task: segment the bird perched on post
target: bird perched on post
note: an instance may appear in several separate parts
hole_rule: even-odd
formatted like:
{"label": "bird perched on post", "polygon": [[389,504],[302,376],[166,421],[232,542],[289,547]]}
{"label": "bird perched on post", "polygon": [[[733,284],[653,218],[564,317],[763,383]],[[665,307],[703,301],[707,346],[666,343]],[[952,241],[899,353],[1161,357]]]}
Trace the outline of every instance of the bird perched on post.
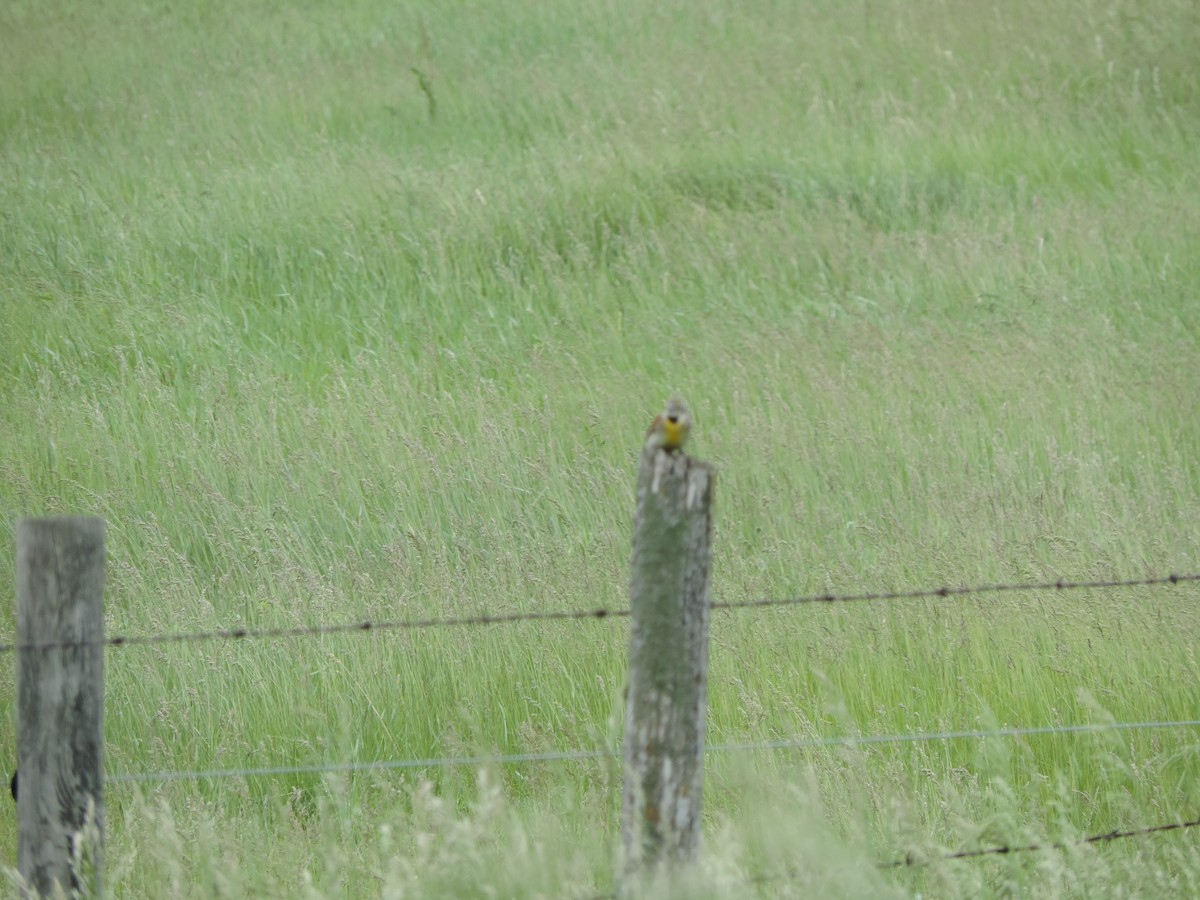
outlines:
{"label": "bird perched on post", "polygon": [[672,395],[665,408],[651,423],[646,433],[645,449],[660,449],[670,452],[681,449],[688,438],[692,424],[691,413],[685,401],[679,395]]}

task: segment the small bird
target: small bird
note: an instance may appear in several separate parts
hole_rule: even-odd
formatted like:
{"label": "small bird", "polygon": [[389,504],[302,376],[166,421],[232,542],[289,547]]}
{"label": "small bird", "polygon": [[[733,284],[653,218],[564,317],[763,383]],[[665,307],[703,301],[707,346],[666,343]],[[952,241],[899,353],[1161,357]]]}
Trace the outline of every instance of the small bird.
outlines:
{"label": "small bird", "polygon": [[688,439],[692,424],[691,413],[685,401],[679,395],[673,395],[667,402],[666,408],[652,421],[646,433],[645,449],[660,449],[670,452],[681,449]]}

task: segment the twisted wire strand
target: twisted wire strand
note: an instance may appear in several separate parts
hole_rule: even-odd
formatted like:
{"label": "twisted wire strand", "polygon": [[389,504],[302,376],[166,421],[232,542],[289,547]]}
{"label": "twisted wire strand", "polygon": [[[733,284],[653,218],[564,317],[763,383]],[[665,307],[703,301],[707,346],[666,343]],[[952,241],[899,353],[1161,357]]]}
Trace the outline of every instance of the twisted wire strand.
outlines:
{"label": "twisted wire strand", "polygon": [[1176,822],[1125,830],[1116,830],[1092,835],[1072,841],[1037,842],[1021,845],[1006,845],[959,851],[927,858],[920,858],[910,854],[903,858],[876,864],[879,869],[890,869],[910,867],[920,867],[947,861],[978,858],[985,856],[1068,848],[1111,841],[1121,839],[1190,828],[1200,826],[1200,818]]}
{"label": "twisted wire strand", "polygon": [[[598,608],[582,610],[521,612],[437,618],[422,618],[325,624],[312,626],[222,629],[203,631],[111,636],[98,641],[16,642],[0,643],[0,654],[24,650],[45,650],[89,646],[127,647],[176,643],[194,643],[223,639],[278,639],[325,635],[402,630],[418,630],[440,627],[477,627],[521,622],[563,620],[595,620],[630,616],[629,608]],[[1026,591],[1062,591],[1084,589],[1114,589],[1174,585],[1200,581],[1200,573],[1120,580],[1034,582],[934,588],[902,591],[810,595],[786,598],[768,598],[744,601],[715,601],[711,608],[727,610],[799,605],[957,597],[968,595]]]}
{"label": "twisted wire strand", "polygon": [[[1040,851],[1055,849],[1060,850],[1123,839],[1187,829],[1200,826],[1200,818],[1124,830],[1115,830],[1091,835],[1072,841],[1059,841],[1013,845],[1002,845],[924,857],[919,857],[911,853],[900,859],[876,863],[876,867],[881,870],[925,867],[951,861],[980,858],[985,856]],[[803,874],[796,870],[789,870],[784,872],[754,876],[741,879],[744,884],[759,885],[799,878]],[[618,895],[614,892],[591,895],[590,900],[617,900]]]}

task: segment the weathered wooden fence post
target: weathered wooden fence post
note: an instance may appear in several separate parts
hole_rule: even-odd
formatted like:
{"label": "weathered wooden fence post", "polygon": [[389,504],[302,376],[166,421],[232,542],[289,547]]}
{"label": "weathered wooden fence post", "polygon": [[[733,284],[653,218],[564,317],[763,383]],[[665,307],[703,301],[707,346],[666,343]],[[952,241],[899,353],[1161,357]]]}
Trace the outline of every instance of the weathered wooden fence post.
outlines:
{"label": "weathered wooden fence post", "polygon": [[20,520],[16,533],[18,747],[18,867],[27,890],[51,897],[58,890],[96,897],[101,896],[101,854],[103,837],[102,753],[103,635],[104,521],[90,516]]}
{"label": "weathered wooden fence post", "polygon": [[698,853],[706,695],[713,490],[716,471],[686,456],[648,449],[640,457],[633,537],[631,588],[631,642],[625,724],[622,835],[623,861],[619,879],[624,896],[635,892],[639,880],[673,864],[693,860]]}

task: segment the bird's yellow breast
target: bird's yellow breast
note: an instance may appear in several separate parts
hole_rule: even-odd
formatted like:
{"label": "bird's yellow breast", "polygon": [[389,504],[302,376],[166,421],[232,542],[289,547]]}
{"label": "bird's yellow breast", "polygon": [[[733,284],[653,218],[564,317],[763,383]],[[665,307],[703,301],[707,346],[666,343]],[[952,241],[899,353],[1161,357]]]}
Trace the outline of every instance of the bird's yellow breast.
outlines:
{"label": "bird's yellow breast", "polygon": [[686,438],[687,432],[681,420],[672,421],[669,419],[664,419],[662,423],[665,449],[674,449],[680,446]]}

